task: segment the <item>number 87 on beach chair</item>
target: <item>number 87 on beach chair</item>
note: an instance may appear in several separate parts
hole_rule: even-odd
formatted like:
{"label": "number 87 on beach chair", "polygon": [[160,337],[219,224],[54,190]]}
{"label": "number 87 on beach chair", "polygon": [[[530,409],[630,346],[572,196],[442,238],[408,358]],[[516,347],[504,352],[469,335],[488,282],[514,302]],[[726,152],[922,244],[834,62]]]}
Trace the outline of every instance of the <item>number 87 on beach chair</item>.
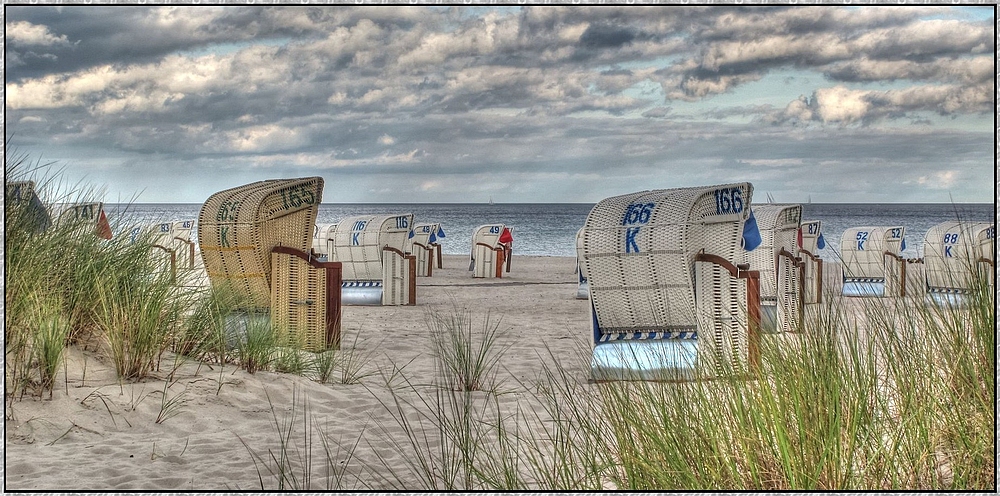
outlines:
{"label": "number 87 on beach chair", "polygon": [[582,230],[582,261],[587,278],[591,305],[593,344],[591,375],[593,380],[690,380],[730,373],[743,373],[757,364],[758,329],[760,320],[759,273],[745,264],[744,245],[751,249],[761,241],[755,223],[749,222],[752,187],[750,182],[723,185],[648,191],[609,198],[598,203],[591,211]]}
{"label": "number 87 on beach chair", "polygon": [[269,311],[272,331],[308,351],[320,351],[340,345],[340,308],[341,264],[336,262],[319,262],[311,253],[312,235],[324,184],[321,177],[261,181],[222,191],[210,196],[201,209],[198,220],[198,240],[208,278],[213,288],[229,290],[242,302],[239,306],[248,323]]}

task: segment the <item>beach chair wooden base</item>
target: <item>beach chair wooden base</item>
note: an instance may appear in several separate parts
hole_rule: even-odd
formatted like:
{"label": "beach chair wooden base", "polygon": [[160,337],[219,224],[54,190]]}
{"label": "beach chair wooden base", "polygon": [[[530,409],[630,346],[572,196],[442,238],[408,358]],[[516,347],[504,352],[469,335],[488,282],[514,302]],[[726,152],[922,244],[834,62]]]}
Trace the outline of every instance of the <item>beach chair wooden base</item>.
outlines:
{"label": "beach chair wooden base", "polygon": [[383,288],[381,281],[345,281],[342,285],[341,300],[343,305],[374,306],[382,306]]}
{"label": "beach chair wooden base", "polygon": [[589,298],[589,283],[587,279],[581,279],[579,283],[576,295],[576,299],[585,300]]}

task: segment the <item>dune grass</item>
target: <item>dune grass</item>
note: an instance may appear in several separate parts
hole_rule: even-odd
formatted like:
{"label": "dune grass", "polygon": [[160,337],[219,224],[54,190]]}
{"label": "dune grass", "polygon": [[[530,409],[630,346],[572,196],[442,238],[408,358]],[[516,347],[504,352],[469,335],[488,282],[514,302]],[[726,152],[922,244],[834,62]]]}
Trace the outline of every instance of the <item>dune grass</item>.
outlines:
{"label": "dune grass", "polygon": [[[342,489],[351,470],[375,489],[480,490],[995,490],[996,325],[994,288],[983,277],[963,305],[932,305],[924,297],[851,299],[827,298],[809,314],[799,335],[766,335],[761,345],[761,366],[749,375],[724,374],[715,380],[681,383],[635,382],[590,383],[551,356],[538,356],[544,374],[535,383],[500,384],[504,353],[511,347],[499,323],[487,315],[480,327],[468,311],[429,316],[428,326],[438,373],[434,381],[412,376],[402,367],[373,372],[369,364],[379,343],[355,342],[348,348],[308,356],[282,351],[268,322],[249,318],[244,337],[234,339],[229,315],[239,303],[224,292],[180,289],[145,243],[120,236],[106,242],[77,225],[63,224],[40,229],[35,212],[5,196],[5,363],[6,401],[53,391],[65,345],[104,347],[121,380],[141,380],[156,370],[165,349],[203,362],[237,363],[249,372],[275,369],[307,375],[334,388],[361,383],[380,399],[383,412],[373,420],[378,432],[364,432],[346,442],[316,431],[304,400],[284,422],[274,417],[279,446],[264,453],[247,446],[259,468],[259,485],[281,489]],[[71,193],[46,192],[58,182],[44,175],[44,166],[12,153],[7,160],[7,181],[33,178],[46,203],[87,200],[97,195],[86,189]],[[169,381],[164,383],[158,422],[169,421],[188,400],[182,393],[168,395]],[[367,434],[381,436],[393,453],[373,448],[374,458],[357,459],[357,448]],[[365,380],[378,372],[382,384]]]}

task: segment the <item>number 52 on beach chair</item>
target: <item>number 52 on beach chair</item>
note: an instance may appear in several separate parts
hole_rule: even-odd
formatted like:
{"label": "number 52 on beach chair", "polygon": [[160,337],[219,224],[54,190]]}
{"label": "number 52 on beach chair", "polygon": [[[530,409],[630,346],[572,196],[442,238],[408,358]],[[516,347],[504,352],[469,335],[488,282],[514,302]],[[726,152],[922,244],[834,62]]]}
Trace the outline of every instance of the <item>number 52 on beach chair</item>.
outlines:
{"label": "number 52 on beach chair", "polygon": [[243,302],[239,307],[248,323],[268,312],[272,330],[281,338],[289,338],[304,350],[317,351],[339,347],[341,315],[340,296],[341,264],[334,262],[321,262],[311,255],[312,235],[324,184],[321,176],[296,179],[265,180],[221,191],[209,197],[202,207],[198,219],[198,241],[209,281],[214,288],[225,288],[232,292]]}
{"label": "number 52 on beach chair", "polygon": [[593,345],[591,376],[594,380],[688,380],[744,371],[756,365],[759,318],[759,274],[744,264],[744,249],[751,249],[761,241],[754,223],[749,223],[752,188],[750,182],[712,186],[646,191],[604,199],[591,210],[582,231],[582,268],[587,276],[591,308]]}

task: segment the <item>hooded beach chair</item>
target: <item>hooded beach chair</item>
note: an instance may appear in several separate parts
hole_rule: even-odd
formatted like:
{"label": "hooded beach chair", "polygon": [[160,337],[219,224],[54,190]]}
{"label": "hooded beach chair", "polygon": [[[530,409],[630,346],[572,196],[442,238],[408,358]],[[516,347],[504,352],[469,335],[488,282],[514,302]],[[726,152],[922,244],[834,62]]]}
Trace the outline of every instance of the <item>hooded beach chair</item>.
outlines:
{"label": "hooded beach chair", "polygon": [[61,205],[56,218],[56,225],[62,226],[67,225],[76,226],[82,232],[92,232],[97,236],[103,239],[112,239],[112,231],[105,212],[103,208],[103,202],[86,202]]}
{"label": "hooded beach chair", "polygon": [[803,280],[802,273],[803,263],[800,255],[797,241],[801,218],[802,206],[795,204],[765,204],[753,206],[752,212],[755,218],[761,238],[761,244],[752,251],[746,252],[746,260],[752,270],[757,270],[760,274],[761,328],[762,332],[793,332],[798,331],[802,321],[803,303]]}
{"label": "hooded beach chair", "polygon": [[585,266],[583,263],[583,228],[578,230],[576,237],[576,243],[577,265],[576,270],[579,277],[576,299],[589,299],[589,285],[585,270]]}
{"label": "hooded beach chair", "polygon": [[5,183],[5,214],[8,222],[16,216],[24,216],[23,219],[18,219],[18,225],[33,225],[34,232],[41,232],[49,228],[52,222],[48,211],[38,196],[33,181],[14,181]]}
{"label": "hooded beach chair", "polygon": [[905,249],[904,226],[866,226],[850,228],[843,233],[841,241],[842,272],[843,278],[843,296],[904,296],[906,276],[905,272],[906,262],[899,254]]}
{"label": "hooded beach chair", "polygon": [[195,268],[195,244],[191,239],[191,234],[195,220],[156,223],[146,226],[135,226],[130,231],[130,239],[134,244],[144,233],[149,235],[149,242],[154,250],[163,253],[166,261],[168,261],[172,277],[176,280],[177,270],[182,269],[189,270]]}
{"label": "hooded beach chair", "polygon": [[826,247],[826,243],[821,231],[821,221],[817,220],[802,221],[798,230],[798,238],[799,254],[803,264],[802,268],[803,290],[802,298],[804,304],[820,303],[822,299],[823,260],[818,256],[818,252]]}
{"label": "hooded beach chair", "polygon": [[967,296],[975,290],[977,283],[983,279],[992,282],[994,277],[992,267],[993,242],[995,234],[995,226],[989,223],[970,223],[955,221],[947,221],[931,227],[925,235],[923,247],[923,264],[925,280],[924,288],[929,299],[938,304],[962,304]]}
{"label": "hooded beach chair", "polygon": [[253,320],[268,312],[271,325],[281,342],[293,342],[303,349],[317,351],[339,347],[341,318],[340,295],[341,268],[339,263],[321,262],[311,255],[312,236],[324,185],[322,177],[265,180],[221,191],[210,196],[201,208],[198,219],[197,237],[208,278],[213,287],[226,289],[240,299],[239,309],[246,313],[234,319]]}
{"label": "hooded beach chair", "polygon": [[477,227],[473,232],[472,241],[472,251],[470,267],[474,278],[501,278],[504,270],[504,266],[506,261],[506,272],[510,272],[512,249],[512,228],[501,224],[492,224]]}
{"label": "hooded beach chair", "polygon": [[416,224],[410,232],[405,252],[413,254],[416,258],[416,273],[418,277],[432,277],[434,265],[441,266],[441,246],[437,241],[446,235],[438,223]]}
{"label": "hooded beach chair", "polygon": [[398,215],[366,215],[350,217],[342,220],[334,226],[319,226],[319,232],[327,236],[324,240],[329,260],[340,262],[343,267],[342,300],[346,305],[414,305],[416,301],[416,256],[406,254],[404,250],[413,220],[413,214]]}
{"label": "hooded beach chair", "polygon": [[583,229],[583,263],[589,282],[593,339],[592,378],[596,380],[686,380],[710,377],[729,372],[743,373],[758,363],[759,273],[749,269],[743,252],[761,241],[754,223],[749,222],[752,186],[749,182],[723,185],[647,191],[603,199],[590,211]]}

